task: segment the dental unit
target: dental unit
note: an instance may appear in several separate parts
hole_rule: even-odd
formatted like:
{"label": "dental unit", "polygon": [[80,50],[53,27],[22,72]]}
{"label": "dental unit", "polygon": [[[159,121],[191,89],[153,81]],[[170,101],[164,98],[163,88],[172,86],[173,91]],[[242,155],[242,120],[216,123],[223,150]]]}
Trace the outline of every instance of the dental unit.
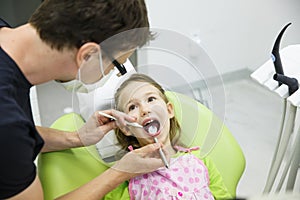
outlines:
{"label": "dental unit", "polygon": [[[287,27],[292,23],[288,23],[282,28],[275,41],[272,51],[271,59],[251,74],[251,77],[266,88],[278,94],[283,100],[283,114],[282,114],[280,130],[270,167],[263,193],[270,193],[275,182],[277,183],[277,187],[274,191],[279,192],[282,188],[284,180],[288,178],[285,190],[289,191],[294,189],[295,181],[300,161],[299,155],[300,149],[300,129],[296,132],[295,130],[295,137],[293,141],[291,136],[294,132],[297,109],[300,105],[299,96],[300,98],[299,85],[298,81],[300,78],[300,72],[297,60],[300,48],[299,45],[292,45],[280,51],[280,41]],[[283,165],[284,157],[287,157],[283,171],[281,171],[281,177],[277,176],[279,171]],[[280,178],[279,183],[275,181],[276,177]],[[281,56],[284,56],[283,62],[281,62]],[[287,154],[289,148],[291,154]],[[284,63],[284,69],[282,68]]]}

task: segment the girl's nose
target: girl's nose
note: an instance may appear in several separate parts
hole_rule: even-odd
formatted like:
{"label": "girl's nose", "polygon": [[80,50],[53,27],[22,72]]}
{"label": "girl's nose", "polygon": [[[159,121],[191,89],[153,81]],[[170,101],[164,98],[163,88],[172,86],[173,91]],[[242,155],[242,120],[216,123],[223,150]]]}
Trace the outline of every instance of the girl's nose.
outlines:
{"label": "girl's nose", "polygon": [[151,110],[150,111],[150,106],[145,103],[144,103],[140,105],[140,110],[141,116],[144,116],[149,114]]}

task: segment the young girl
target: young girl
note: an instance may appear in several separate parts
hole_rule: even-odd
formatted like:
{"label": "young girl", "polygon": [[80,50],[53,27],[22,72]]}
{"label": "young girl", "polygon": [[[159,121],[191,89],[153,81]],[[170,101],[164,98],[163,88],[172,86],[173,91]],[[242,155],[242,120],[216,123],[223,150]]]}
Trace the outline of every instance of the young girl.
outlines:
{"label": "young girl", "polygon": [[136,117],[137,121],[143,128],[130,127],[127,131],[116,130],[116,136],[120,144],[123,151],[129,151],[154,142],[154,138],[163,144],[164,148],[164,152],[171,156],[169,163],[169,168],[161,168],[153,172],[136,177],[129,181],[129,193],[131,199],[146,199],[148,200],[153,199],[157,200],[168,199],[172,200],[187,199],[227,199],[231,197],[225,186],[219,173],[211,161],[207,157],[203,160],[199,160],[199,147],[194,147],[188,148],[180,146],[178,140],[180,131],[180,127],[175,117],[173,105],[168,100],[161,86],[148,76],[141,74],[135,74],[121,84],[115,95],[115,101],[117,109],[130,115]]}

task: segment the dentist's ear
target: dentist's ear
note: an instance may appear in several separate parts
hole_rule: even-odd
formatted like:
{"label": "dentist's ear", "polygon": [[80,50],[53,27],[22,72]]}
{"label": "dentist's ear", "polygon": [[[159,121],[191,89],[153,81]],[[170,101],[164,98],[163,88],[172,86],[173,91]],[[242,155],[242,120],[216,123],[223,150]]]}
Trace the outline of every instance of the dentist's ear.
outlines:
{"label": "dentist's ear", "polygon": [[88,60],[92,53],[96,53],[96,52],[100,51],[100,45],[96,44],[98,43],[90,42],[86,42],[88,43],[83,44],[79,49],[77,53],[76,58],[77,66],[81,66],[81,65],[84,61]]}

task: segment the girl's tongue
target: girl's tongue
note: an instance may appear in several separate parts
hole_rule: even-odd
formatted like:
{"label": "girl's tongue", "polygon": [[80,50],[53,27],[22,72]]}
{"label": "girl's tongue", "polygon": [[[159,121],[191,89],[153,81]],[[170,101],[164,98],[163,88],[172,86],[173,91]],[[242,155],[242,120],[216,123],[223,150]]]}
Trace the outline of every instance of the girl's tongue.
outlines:
{"label": "girl's tongue", "polygon": [[144,127],[143,127],[146,132],[151,136],[157,135],[155,134],[159,131],[160,127],[160,123],[156,120],[153,120],[149,122],[144,125]]}

